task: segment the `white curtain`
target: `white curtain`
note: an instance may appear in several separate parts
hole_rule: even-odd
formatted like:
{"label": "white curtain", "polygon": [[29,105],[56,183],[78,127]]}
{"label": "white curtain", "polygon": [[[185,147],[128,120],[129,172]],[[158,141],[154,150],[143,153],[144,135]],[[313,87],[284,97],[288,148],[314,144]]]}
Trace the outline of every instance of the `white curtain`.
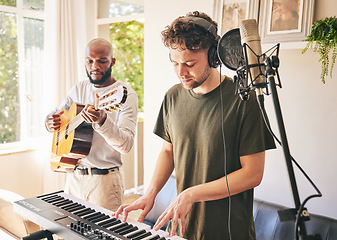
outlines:
{"label": "white curtain", "polygon": [[87,41],[86,20],[86,0],[45,0],[45,50],[47,62],[46,61],[47,68],[46,81],[52,85],[55,92],[53,97],[57,106],[62,101],[69,90],[77,81],[84,80],[86,76],[84,65],[84,54]]}
{"label": "white curtain", "polygon": [[[44,71],[45,86],[43,107],[46,114],[59,105],[66,95],[66,94],[75,83],[86,78],[84,63],[85,53],[85,48],[88,40],[87,37],[86,22],[88,18],[86,15],[86,0],[45,0],[45,39],[44,50],[45,54]],[[43,192],[51,192],[63,189],[64,185],[65,175],[51,172],[49,165],[49,155],[46,155],[44,181]],[[47,140],[48,144],[52,140]],[[88,20],[92,23],[93,19]]]}

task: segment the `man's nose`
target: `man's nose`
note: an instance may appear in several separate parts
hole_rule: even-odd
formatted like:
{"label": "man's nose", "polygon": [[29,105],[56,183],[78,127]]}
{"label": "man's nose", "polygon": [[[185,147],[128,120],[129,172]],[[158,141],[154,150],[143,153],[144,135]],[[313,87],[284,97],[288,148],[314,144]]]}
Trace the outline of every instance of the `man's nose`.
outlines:
{"label": "man's nose", "polygon": [[98,61],[94,60],[91,65],[91,69],[95,70],[100,69],[100,65]]}
{"label": "man's nose", "polygon": [[178,68],[178,75],[181,76],[185,76],[187,72],[187,71],[186,67],[182,64],[180,64]]}

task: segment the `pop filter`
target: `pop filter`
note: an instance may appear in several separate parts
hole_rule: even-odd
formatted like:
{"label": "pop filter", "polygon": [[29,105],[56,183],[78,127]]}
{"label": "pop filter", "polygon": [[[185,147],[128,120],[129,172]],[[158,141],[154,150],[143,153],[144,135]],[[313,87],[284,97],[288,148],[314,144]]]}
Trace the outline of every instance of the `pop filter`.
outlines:
{"label": "pop filter", "polygon": [[239,27],[234,29],[230,30],[226,33],[223,35],[218,44],[218,49],[217,47],[218,55],[218,56],[222,64],[223,64],[228,68],[235,71],[240,67],[245,65],[245,62],[243,52],[243,48],[241,44],[241,39]]}

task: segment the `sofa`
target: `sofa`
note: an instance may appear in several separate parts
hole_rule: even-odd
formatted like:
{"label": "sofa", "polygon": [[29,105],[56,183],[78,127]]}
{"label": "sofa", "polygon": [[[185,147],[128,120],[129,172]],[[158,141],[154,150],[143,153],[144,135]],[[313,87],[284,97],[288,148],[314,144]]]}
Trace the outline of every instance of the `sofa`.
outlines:
{"label": "sofa", "polygon": [[[257,240],[294,240],[294,221],[285,221],[281,222],[277,211],[286,209],[286,207],[279,205],[255,199],[253,211]],[[308,238],[307,240],[337,240],[337,219],[334,219],[314,214],[310,214],[310,220],[305,222]],[[171,176],[166,184],[158,194],[153,208],[145,218],[144,222],[152,226],[153,226],[157,219],[175,197],[177,195],[175,177]],[[166,225],[162,228],[165,229]]]}

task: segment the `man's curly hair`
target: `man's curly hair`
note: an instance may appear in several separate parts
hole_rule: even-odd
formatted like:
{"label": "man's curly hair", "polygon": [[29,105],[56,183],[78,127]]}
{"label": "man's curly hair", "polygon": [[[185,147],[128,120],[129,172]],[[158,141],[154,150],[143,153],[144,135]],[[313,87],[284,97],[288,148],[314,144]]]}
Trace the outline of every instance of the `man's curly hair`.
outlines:
{"label": "man's curly hair", "polygon": [[[195,51],[203,49],[207,49],[214,44],[216,44],[216,40],[213,34],[212,34],[202,27],[195,24],[192,20],[188,21],[184,20],[185,16],[181,16],[174,20],[171,25],[167,26],[161,33],[163,42],[165,46],[170,48],[177,49],[186,49],[190,50]],[[191,13],[186,14],[186,17],[197,17],[202,18],[206,20],[212,24],[215,28],[217,33],[217,23],[210,18],[207,14],[196,11]]]}

